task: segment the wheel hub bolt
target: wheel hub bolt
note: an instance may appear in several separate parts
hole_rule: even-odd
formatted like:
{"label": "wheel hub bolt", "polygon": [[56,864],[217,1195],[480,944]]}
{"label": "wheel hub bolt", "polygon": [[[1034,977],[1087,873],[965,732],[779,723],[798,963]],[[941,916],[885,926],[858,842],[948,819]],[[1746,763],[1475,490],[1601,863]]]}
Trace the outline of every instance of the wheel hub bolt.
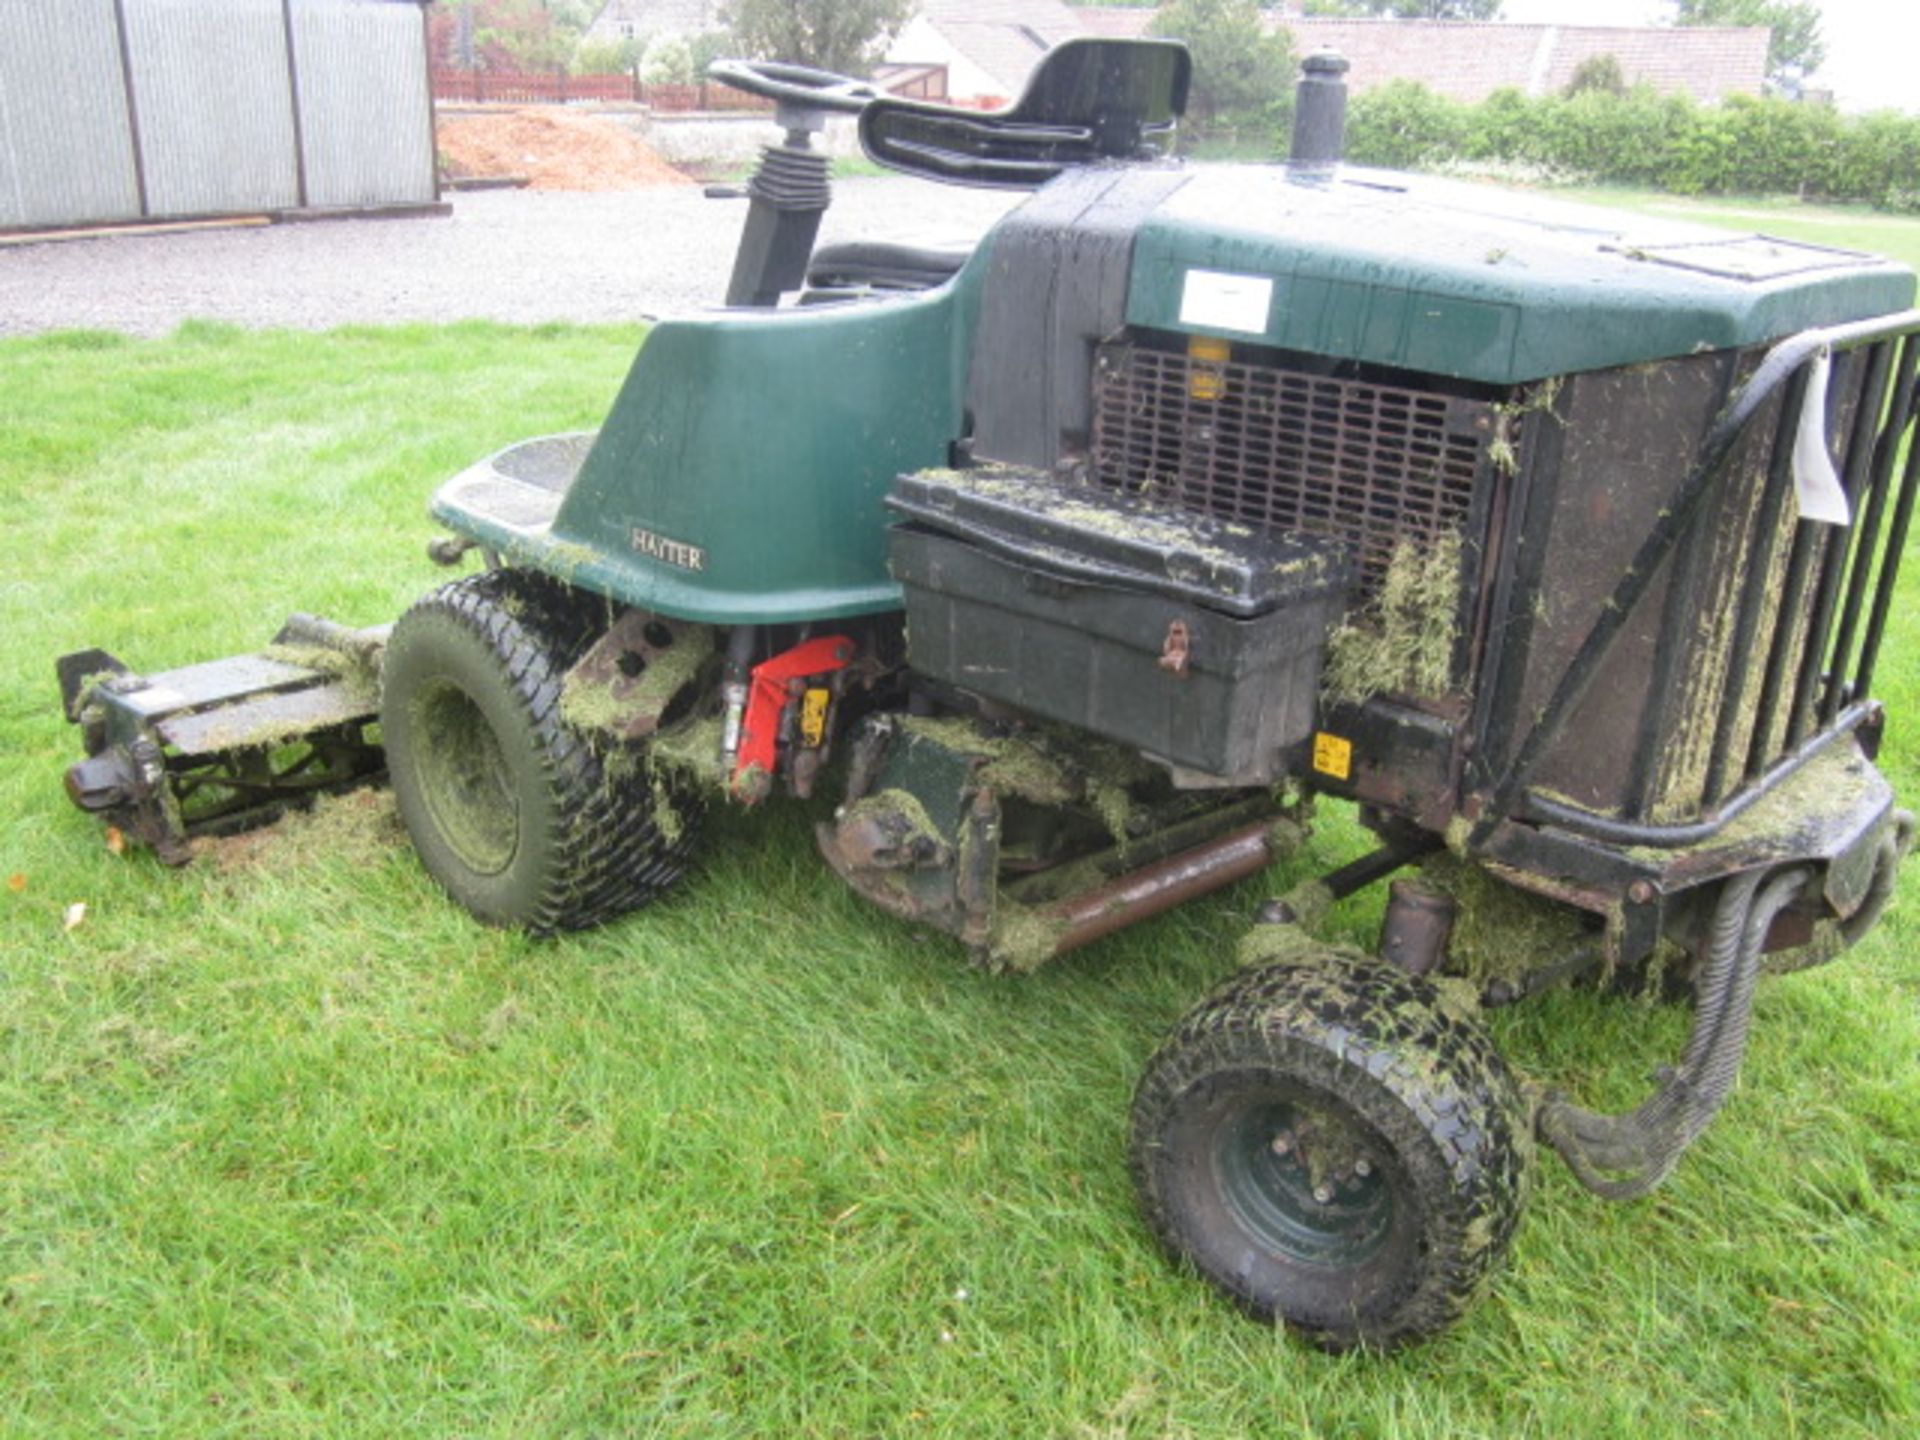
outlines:
{"label": "wheel hub bolt", "polygon": [[1334,1196],[1334,1190],[1330,1184],[1323,1183],[1316,1186],[1312,1192],[1314,1200],[1320,1204],[1330,1203]]}
{"label": "wheel hub bolt", "polygon": [[1274,1136],[1270,1144],[1271,1152],[1278,1156],[1288,1155],[1293,1149],[1293,1138],[1289,1132],[1283,1132]]}
{"label": "wheel hub bolt", "polygon": [[1353,1168],[1353,1173],[1356,1177],[1364,1179],[1372,1174],[1372,1168],[1370,1161],[1365,1158],[1360,1158],[1355,1161]]}

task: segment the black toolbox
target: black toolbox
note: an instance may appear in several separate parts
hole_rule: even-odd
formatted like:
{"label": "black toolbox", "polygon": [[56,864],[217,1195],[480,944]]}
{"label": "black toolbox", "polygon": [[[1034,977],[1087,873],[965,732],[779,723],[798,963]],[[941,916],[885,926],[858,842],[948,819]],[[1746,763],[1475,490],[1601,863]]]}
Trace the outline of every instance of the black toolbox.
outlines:
{"label": "black toolbox", "polygon": [[890,564],[906,595],[909,661],[916,671],[958,688],[1133,746],[1186,772],[1187,784],[1267,784],[1285,774],[1285,752],[1311,733],[1326,635],[1344,608],[1346,570],[1338,548],[1315,539],[1271,534],[1035,471],[985,466],[966,470],[932,470],[899,477],[887,501],[900,518],[889,533]]}

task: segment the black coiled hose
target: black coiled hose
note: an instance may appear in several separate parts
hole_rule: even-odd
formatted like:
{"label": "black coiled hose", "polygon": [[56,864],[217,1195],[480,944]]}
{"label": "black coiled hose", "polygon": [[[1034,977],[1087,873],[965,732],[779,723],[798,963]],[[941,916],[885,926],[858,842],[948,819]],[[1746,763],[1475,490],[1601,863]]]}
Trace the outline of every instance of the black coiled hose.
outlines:
{"label": "black coiled hose", "polygon": [[[1716,906],[1708,954],[1697,983],[1694,1021],[1681,1065],[1662,1069],[1658,1090],[1635,1110],[1618,1116],[1591,1112],[1556,1094],[1548,1097],[1538,1113],[1538,1130],[1586,1186],[1608,1199],[1640,1198],[1658,1185],[1721,1108],[1734,1084],[1744,1054],[1763,947],[1775,917],[1798,897],[1814,872],[1808,866],[1799,866],[1771,873],[1755,869],[1728,881]],[[1874,869],[1859,907],[1838,926],[1842,946],[1852,946],[1874,926],[1891,896],[1899,866],[1915,841],[1916,823],[1912,812],[1896,811],[1876,846]]]}
{"label": "black coiled hose", "polygon": [[1553,1095],[1541,1106],[1538,1122],[1540,1135],[1556,1149],[1583,1184],[1605,1198],[1623,1200],[1645,1196],[1663,1180],[1724,1103],[1734,1084],[1745,1051],[1762,949],[1774,918],[1801,893],[1812,872],[1804,866],[1771,874],[1755,869],[1728,882],[1715,909],[1711,945],[1696,988],[1695,1020],[1681,1065],[1662,1071],[1659,1087],[1639,1108],[1621,1115],[1600,1115]]}

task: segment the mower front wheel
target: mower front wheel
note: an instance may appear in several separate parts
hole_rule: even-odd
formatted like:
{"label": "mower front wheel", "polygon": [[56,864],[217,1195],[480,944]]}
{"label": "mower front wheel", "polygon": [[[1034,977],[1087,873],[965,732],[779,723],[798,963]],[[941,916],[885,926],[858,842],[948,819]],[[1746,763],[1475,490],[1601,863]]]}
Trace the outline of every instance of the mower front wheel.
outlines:
{"label": "mower front wheel", "polygon": [[1379,960],[1329,954],[1313,963],[1276,965],[1238,975],[1194,1008],[1153,1058],[1138,1088],[1132,1118],[1131,1161],[1144,1214],[1168,1250],[1261,1319],[1279,1319],[1325,1348],[1393,1347],[1450,1325],[1476,1298],[1504,1256],[1522,1211],[1532,1144],[1517,1086],[1480,1026],[1444,1007],[1431,985]]}
{"label": "mower front wheel", "polygon": [[565,672],[606,628],[605,603],[536,573],[501,570],[459,580],[426,596],[400,617],[389,640],[383,665],[381,725],[397,806],[426,869],[452,897],[483,922],[542,935],[594,926],[645,903],[681,876],[699,815],[699,797],[649,767],[633,746],[606,752],[566,725],[559,710]]}

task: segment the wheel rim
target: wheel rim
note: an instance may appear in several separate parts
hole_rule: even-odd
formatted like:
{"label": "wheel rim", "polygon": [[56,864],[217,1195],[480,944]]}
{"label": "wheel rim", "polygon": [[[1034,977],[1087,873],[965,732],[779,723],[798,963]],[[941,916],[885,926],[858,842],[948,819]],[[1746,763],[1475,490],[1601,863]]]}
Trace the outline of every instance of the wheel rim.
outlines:
{"label": "wheel rim", "polygon": [[425,687],[411,705],[414,767],[421,796],[439,834],[461,863],[479,874],[502,873],[512,860],[519,843],[519,807],[507,758],[492,724],[472,697],[450,681]]}
{"label": "wheel rim", "polygon": [[1364,1265],[1381,1251],[1393,1229],[1395,1201],[1386,1163],[1371,1131],[1346,1107],[1323,1097],[1292,1096],[1245,1107],[1226,1119],[1215,1132],[1215,1163],[1222,1194],[1242,1227],[1269,1253],[1297,1262],[1340,1270]]}

